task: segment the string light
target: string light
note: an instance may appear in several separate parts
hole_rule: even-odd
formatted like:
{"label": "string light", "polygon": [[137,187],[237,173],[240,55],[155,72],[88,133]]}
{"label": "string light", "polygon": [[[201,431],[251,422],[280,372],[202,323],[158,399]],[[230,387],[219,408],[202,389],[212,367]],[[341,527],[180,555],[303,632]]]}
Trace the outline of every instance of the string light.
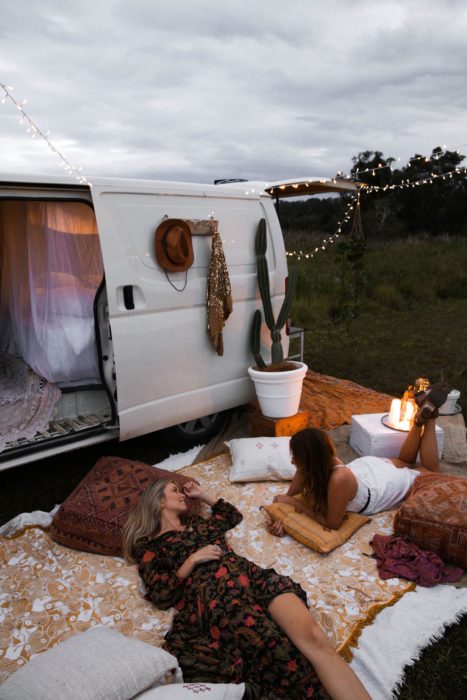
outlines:
{"label": "string light", "polygon": [[370,185],[366,186],[362,186],[359,192],[353,196],[348,205],[343,218],[338,223],[336,233],[328,237],[323,239],[322,243],[315,247],[313,251],[287,251],[285,256],[301,260],[301,258],[310,259],[314,257],[316,253],[327,248],[337,240],[342,232],[342,226],[346,224],[351,218],[351,214],[359,200],[360,194],[370,194],[374,192],[383,192],[388,190],[412,188],[422,185],[431,184],[436,180],[443,179],[441,180],[451,179],[457,175],[467,175],[467,167],[456,167],[455,170],[441,174],[435,174],[428,178],[416,181],[406,181],[396,185],[374,186]]}
{"label": "string light", "polygon": [[[428,163],[439,160],[444,154],[445,156],[448,151],[446,144],[443,144],[443,149],[441,153],[439,152],[435,153],[430,156],[419,155],[411,158],[407,161],[407,167],[410,167],[413,162],[423,161]],[[376,167],[359,170],[357,169],[352,176],[355,177],[369,173],[374,177],[376,172],[382,169],[389,169],[393,171],[392,164],[385,164],[379,163]],[[458,155],[460,146],[467,144],[461,144],[452,151]],[[398,157],[396,161],[401,162],[401,157]]]}
{"label": "string light", "polygon": [[351,197],[344,212],[344,216],[338,223],[335,233],[325,238],[311,251],[303,252],[302,250],[286,251],[286,256],[292,258],[299,260],[303,257],[306,259],[312,259],[320,250],[326,250],[331,245],[335,243],[339,238],[342,232],[342,227],[352,218],[352,214],[359,201],[360,192],[356,192]]}
{"label": "string light", "polygon": [[4,104],[8,100],[15,106],[20,113],[19,124],[22,125],[26,124],[26,132],[34,139],[39,135],[46,143],[50,151],[60,159],[60,164],[70,176],[74,176],[76,180],[82,184],[87,184],[91,189],[92,183],[82,173],[82,168],[74,166],[52,143],[49,138],[50,131],[43,133],[26,112],[23,106],[28,102],[25,98],[22,102],[18,102],[12,95],[13,87],[0,82],[0,86],[4,93],[0,103]]}
{"label": "string light", "polygon": [[381,186],[371,185],[362,188],[362,193],[369,194],[373,192],[378,192],[390,190],[413,188],[422,185],[429,184],[433,184],[434,181],[439,179],[446,180],[446,178],[451,178],[455,175],[465,175],[467,172],[467,167],[456,167],[454,170],[440,174],[434,174],[427,178],[416,181],[404,180],[399,184],[385,185]]}

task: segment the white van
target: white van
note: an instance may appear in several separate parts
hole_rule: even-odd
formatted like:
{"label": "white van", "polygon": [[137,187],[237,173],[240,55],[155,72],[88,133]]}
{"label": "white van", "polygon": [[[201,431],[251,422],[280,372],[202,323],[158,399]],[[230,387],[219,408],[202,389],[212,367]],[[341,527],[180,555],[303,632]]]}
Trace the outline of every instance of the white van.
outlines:
{"label": "white van", "polygon": [[[124,440],[175,425],[182,444],[201,442],[216,431],[226,410],[250,401],[254,393],[246,369],[251,362],[249,332],[253,312],[260,304],[257,287],[254,239],[259,219],[266,218],[271,290],[276,311],[282,303],[287,275],[284,243],[273,200],[282,185],[244,182],[217,185],[131,180],[93,179],[92,186],[72,183],[68,178],[0,176],[0,470],[70,449],[112,439]],[[187,272],[167,273],[157,262],[154,243],[155,230],[166,218],[196,221],[217,220],[232,288],[233,310],[223,330],[224,355],[218,356],[206,332],[206,283],[211,254],[210,236],[192,235],[194,260]],[[354,189],[352,182],[336,189]]]}

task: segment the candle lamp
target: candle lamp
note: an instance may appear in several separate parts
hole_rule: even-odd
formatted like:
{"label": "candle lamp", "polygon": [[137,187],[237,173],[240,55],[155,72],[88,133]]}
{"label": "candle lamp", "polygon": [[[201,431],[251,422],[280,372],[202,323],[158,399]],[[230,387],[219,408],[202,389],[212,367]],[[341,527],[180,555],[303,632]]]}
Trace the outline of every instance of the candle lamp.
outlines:
{"label": "candle lamp", "polygon": [[393,399],[391,403],[390,411],[385,422],[388,427],[403,431],[409,431],[411,427],[417,408],[414,395],[413,387],[409,386],[407,390],[405,391],[402,399]]}

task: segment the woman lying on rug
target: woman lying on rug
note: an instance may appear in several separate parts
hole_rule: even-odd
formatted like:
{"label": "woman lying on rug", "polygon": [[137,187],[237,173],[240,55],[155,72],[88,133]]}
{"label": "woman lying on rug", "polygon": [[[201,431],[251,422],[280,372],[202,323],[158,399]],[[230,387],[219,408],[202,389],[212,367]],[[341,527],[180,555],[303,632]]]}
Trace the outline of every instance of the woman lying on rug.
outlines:
{"label": "woman lying on rug", "polygon": [[212,507],[211,517],[186,516],[185,496],[173,481],[161,480],[151,485],[141,496],[135,509],[130,513],[124,529],[123,546],[127,562],[138,563],[140,575],[147,589],[146,597],[162,610],[174,606],[178,612],[165,639],[165,648],[178,658],[186,682],[246,683],[245,698],[332,698],[336,700],[369,700],[367,693],[348,665],[334,650],[306,607],[306,596],[300,585],[270,569],[263,569],[235,553],[225,539],[224,533],[239,523],[243,517],[236,508],[222,499],[214,499],[192,481],[182,488],[186,496],[197,498]]}
{"label": "woman lying on rug", "polygon": [[[401,448],[398,458],[391,459],[373,456],[360,457],[346,465],[337,457],[335,447],[327,434],[318,429],[304,429],[291,437],[290,448],[293,462],[297,470],[286,495],[274,497],[274,501],[294,505],[298,511],[307,514],[322,525],[331,529],[338,529],[342,523],[346,510],[371,515],[398,506],[407,494],[416,478],[423,472],[439,472],[439,460],[435,429],[435,419],[438,414],[438,409],[446,400],[449,390],[443,385],[437,384],[421,396],[415,396],[419,407],[412,426]],[[284,532],[282,522],[275,520],[267,526],[272,535],[282,536]],[[415,461],[419,451],[421,463],[415,467]],[[294,498],[300,494],[301,500]]]}

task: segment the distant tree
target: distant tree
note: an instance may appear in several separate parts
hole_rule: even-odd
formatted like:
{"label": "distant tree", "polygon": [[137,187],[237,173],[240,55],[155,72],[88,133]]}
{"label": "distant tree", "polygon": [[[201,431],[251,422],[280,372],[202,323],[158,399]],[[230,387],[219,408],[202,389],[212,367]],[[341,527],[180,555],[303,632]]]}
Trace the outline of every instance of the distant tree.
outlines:
{"label": "distant tree", "polygon": [[[359,181],[369,185],[373,185],[382,186],[392,184],[392,165],[395,161],[393,157],[384,158],[383,153],[379,151],[371,151],[367,150],[358,154],[352,158],[353,165],[351,169],[352,176]],[[364,171],[370,170],[369,173]]]}
{"label": "distant tree", "polygon": [[410,234],[427,233],[431,235],[450,234],[459,234],[466,230],[467,224],[467,180],[465,176],[451,176],[445,174],[454,171],[466,157],[455,151],[443,151],[439,146],[433,149],[430,159],[425,158],[419,154],[415,154],[400,172],[401,181],[406,183],[431,179],[434,175],[439,176],[430,184],[423,184],[399,190],[398,200],[401,207],[401,215],[405,222]]}
{"label": "distant tree", "polygon": [[392,192],[385,195],[387,196],[382,196],[373,202],[373,208],[375,222],[376,234],[379,239],[388,239],[398,235],[401,229],[401,219],[400,221],[401,206],[396,195]]}
{"label": "distant tree", "polygon": [[303,232],[309,234],[319,233],[324,234],[334,233],[337,227],[338,221],[342,217],[344,210],[344,203],[341,197],[326,198],[310,197],[310,198],[294,202],[280,201],[279,214],[282,227],[284,231],[290,231]]}
{"label": "distant tree", "polygon": [[[428,234],[433,236],[445,234],[456,235],[467,235],[467,178],[465,174],[452,176],[448,174],[460,167],[465,156],[455,151],[445,151],[439,146],[433,149],[430,158],[415,154],[401,169],[394,168],[395,158],[385,157],[381,151],[364,150],[352,158],[351,176],[367,185],[387,186],[387,190],[363,194],[361,212],[363,229],[367,238],[375,237],[385,239],[406,237],[412,235]],[[300,232],[306,235],[315,233],[324,234],[334,233],[343,215],[348,198],[348,194],[333,198],[312,197],[307,200],[280,203],[280,218],[284,232]],[[423,180],[428,180],[437,175],[432,184],[423,184]],[[414,181],[421,181],[419,185],[409,186]],[[408,186],[401,188],[393,187],[401,184]]]}

